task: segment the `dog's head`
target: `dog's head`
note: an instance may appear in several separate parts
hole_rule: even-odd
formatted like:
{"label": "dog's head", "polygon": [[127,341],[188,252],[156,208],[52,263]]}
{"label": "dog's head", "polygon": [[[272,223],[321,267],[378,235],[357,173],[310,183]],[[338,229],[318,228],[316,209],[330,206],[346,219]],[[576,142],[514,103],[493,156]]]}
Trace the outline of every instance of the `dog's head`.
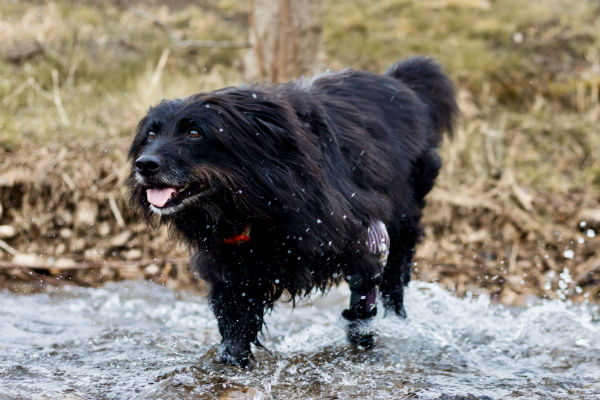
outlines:
{"label": "dog's head", "polygon": [[297,193],[303,191],[297,184],[312,179],[310,171],[318,171],[317,161],[306,156],[306,148],[315,145],[308,136],[298,135],[297,120],[292,110],[268,99],[264,93],[247,89],[226,89],[216,92],[194,95],[185,99],[163,101],[151,109],[139,124],[129,154],[132,163],[129,181],[132,203],[146,211],[146,215],[158,214],[169,219],[192,209],[196,212],[205,211],[214,220],[227,213],[238,213],[250,217],[271,215],[286,207],[293,207],[299,200]]}

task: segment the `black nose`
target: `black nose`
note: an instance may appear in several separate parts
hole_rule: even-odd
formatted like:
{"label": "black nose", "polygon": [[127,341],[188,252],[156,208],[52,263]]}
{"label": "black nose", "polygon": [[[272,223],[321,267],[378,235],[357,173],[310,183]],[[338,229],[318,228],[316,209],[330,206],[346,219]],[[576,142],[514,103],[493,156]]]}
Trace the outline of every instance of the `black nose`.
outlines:
{"label": "black nose", "polygon": [[137,172],[144,176],[149,176],[155,173],[159,170],[160,166],[160,158],[155,155],[143,155],[135,161],[135,168]]}

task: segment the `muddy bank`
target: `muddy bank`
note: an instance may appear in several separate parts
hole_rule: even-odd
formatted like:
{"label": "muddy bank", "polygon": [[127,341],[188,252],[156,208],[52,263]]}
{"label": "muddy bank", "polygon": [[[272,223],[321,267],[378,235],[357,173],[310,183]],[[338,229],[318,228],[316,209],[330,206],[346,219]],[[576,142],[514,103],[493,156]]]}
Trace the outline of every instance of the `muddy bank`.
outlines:
{"label": "muddy bank", "polygon": [[[27,156],[2,150],[0,169],[0,285],[19,291],[66,284],[94,286],[113,280],[145,278],[152,279],[173,287],[203,287],[188,270],[187,249],[170,237],[166,230],[150,228],[129,210],[125,180],[127,176],[126,141],[122,138],[100,148],[84,142],[63,146],[50,146],[30,152]],[[560,196],[523,188],[504,178],[495,181],[481,182],[476,191],[472,187],[450,188],[442,175],[438,186],[430,195],[424,221],[427,233],[417,249],[413,279],[436,282],[462,296],[468,293],[489,293],[493,299],[509,304],[521,304],[535,297],[563,298],[600,302],[599,208],[597,203],[582,191],[572,191]]]}

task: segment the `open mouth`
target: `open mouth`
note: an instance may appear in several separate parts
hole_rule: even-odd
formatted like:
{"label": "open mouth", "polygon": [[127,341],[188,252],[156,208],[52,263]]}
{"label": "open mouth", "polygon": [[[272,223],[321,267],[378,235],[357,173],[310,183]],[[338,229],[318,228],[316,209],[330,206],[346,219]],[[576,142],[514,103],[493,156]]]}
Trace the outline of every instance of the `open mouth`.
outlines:
{"label": "open mouth", "polygon": [[158,209],[165,209],[179,205],[185,201],[206,193],[209,187],[205,184],[199,183],[192,183],[179,187],[172,186],[148,188],[146,190],[147,201],[153,206]]}

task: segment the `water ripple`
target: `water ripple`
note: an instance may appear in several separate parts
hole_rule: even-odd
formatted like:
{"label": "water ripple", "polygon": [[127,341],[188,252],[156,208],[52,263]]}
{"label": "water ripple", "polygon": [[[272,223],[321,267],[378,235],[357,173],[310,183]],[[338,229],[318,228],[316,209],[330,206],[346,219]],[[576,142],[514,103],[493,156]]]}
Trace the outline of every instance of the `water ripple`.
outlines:
{"label": "water ripple", "polygon": [[334,289],[324,297],[317,295],[293,309],[286,303],[279,304],[267,319],[268,329],[263,340],[271,353],[256,348],[257,365],[250,373],[215,363],[219,338],[215,321],[205,298],[188,293],[179,293],[147,282],[121,282],[94,289],[70,288],[46,294],[20,295],[0,291],[0,399],[33,398],[41,393],[47,398],[93,399],[226,398],[250,399],[287,398],[389,399],[408,398],[436,399],[443,394],[450,396],[470,394],[495,398],[597,398],[600,394],[600,313],[597,306],[571,304],[559,301],[545,301],[520,309],[493,305],[488,298],[458,299],[434,284],[412,283],[407,292],[407,320],[381,316],[376,317],[377,347],[371,351],[356,350],[346,343],[341,311],[345,308],[349,293],[346,287]]}

